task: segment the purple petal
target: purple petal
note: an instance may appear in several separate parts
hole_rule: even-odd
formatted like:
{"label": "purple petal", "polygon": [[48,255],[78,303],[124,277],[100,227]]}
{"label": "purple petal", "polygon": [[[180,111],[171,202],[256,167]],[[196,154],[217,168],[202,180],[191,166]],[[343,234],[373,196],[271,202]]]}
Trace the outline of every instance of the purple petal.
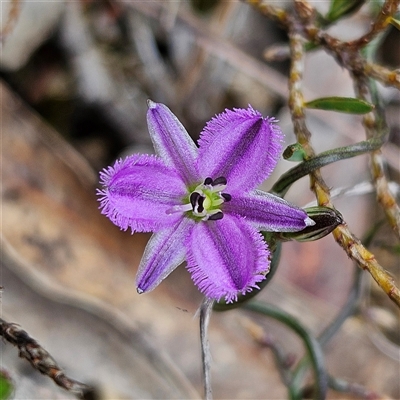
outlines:
{"label": "purple petal", "polygon": [[250,107],[246,110],[242,109],[228,110],[209,121],[201,134],[199,141],[199,149],[198,168],[201,176],[209,176],[213,178],[224,176],[228,182],[227,192],[246,191],[253,189],[270,175],[276,164],[282,150],[282,133],[273,118],[263,118],[261,114]]}
{"label": "purple petal", "polygon": [[192,219],[182,218],[180,222],[171,227],[162,230],[152,236],[147,245],[139,267],[136,279],[137,289],[139,293],[146,292],[152,290],[176,268],[184,261],[186,253],[184,245],[186,238],[190,233],[192,228],[195,223]]}
{"label": "purple petal", "polygon": [[229,302],[236,300],[239,293],[243,294],[257,287],[256,283],[261,281],[265,278],[265,274],[269,269],[269,252],[260,234],[249,224],[240,217],[225,215],[223,219],[216,221],[211,221],[195,224],[187,243],[188,253],[187,260],[188,268],[194,282],[207,297],[219,300],[224,297]]}
{"label": "purple petal", "polygon": [[175,170],[166,166],[158,157],[146,155],[132,155],[123,160],[119,160],[111,167],[102,171],[100,175],[101,182],[105,189],[98,191],[101,211],[105,215],[115,224],[125,231],[129,226],[133,231],[142,232],[155,231],[161,228],[175,224],[181,217],[182,213],[166,213],[173,207],[182,203],[182,199],[187,192],[184,184]]}
{"label": "purple petal", "polygon": [[198,150],[195,144],[188,134],[186,130],[169,108],[162,104],[153,102],[148,100],[149,109],[147,115],[147,119],[149,131],[156,153],[163,159],[165,163],[176,169],[186,184],[191,184],[200,182],[196,167],[196,161]]}
{"label": "purple petal", "polygon": [[305,211],[281,198],[266,192],[258,190],[242,195],[237,195],[233,196],[230,202],[224,204],[223,212],[240,216],[255,225],[258,230],[278,232],[291,232],[298,231],[315,224],[307,215]]}

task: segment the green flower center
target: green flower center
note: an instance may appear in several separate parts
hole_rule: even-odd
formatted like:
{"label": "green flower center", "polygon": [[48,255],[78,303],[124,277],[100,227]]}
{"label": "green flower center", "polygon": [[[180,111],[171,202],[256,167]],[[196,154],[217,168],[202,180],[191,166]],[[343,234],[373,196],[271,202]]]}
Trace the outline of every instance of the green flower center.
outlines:
{"label": "green flower center", "polygon": [[194,219],[197,221],[218,220],[223,218],[223,213],[220,206],[225,202],[229,202],[232,198],[230,194],[223,192],[227,185],[227,181],[225,177],[220,177],[213,180],[210,178],[206,178],[204,182],[193,189],[193,186],[189,195],[183,199],[183,204],[176,205],[165,211],[167,214],[182,213],[182,212],[186,213],[187,217]]}
{"label": "green flower center", "polygon": [[220,207],[225,201],[230,201],[231,197],[229,194],[221,192],[227,187],[227,181],[225,177],[220,177],[213,180],[210,178],[206,178],[203,184],[197,186],[194,191],[190,194],[189,198],[192,209],[188,212],[197,219],[203,220],[218,220],[223,218],[223,214]]}

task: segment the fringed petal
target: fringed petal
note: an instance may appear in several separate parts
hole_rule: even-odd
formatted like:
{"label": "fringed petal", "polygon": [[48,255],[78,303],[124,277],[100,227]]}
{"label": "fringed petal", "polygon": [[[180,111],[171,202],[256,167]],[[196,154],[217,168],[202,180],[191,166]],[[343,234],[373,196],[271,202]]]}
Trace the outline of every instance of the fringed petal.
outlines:
{"label": "fringed petal", "polygon": [[300,231],[306,227],[316,224],[313,220],[308,217],[305,211],[281,198],[266,192],[257,190],[246,194],[233,196],[230,202],[224,204],[224,213],[233,214],[244,218],[255,225],[258,230],[277,232],[293,232]]}
{"label": "fringed petal", "polygon": [[184,243],[192,228],[195,223],[192,219],[185,218],[173,226],[162,230],[152,236],[147,245],[140,263],[136,279],[137,291],[140,293],[151,291],[177,267],[184,261],[186,253]]}
{"label": "fringed petal", "polygon": [[149,100],[148,103],[149,107],[147,115],[147,119],[149,131],[156,153],[163,159],[166,164],[176,169],[186,184],[200,183],[198,174],[196,168],[196,161],[198,150],[194,142],[188,134],[186,130],[169,108],[162,104],[153,102]]}
{"label": "fringed petal", "polygon": [[270,175],[276,164],[282,150],[282,133],[273,118],[265,118],[250,106],[247,110],[243,109],[228,110],[209,121],[201,134],[199,141],[199,149],[198,168],[202,176],[216,178],[221,176],[228,179],[227,193],[242,192],[254,189]]}
{"label": "fringed petal", "polygon": [[175,170],[165,165],[162,160],[154,156],[144,155],[132,155],[123,160],[119,160],[111,167],[102,171],[100,175],[101,184],[106,188],[98,191],[101,212],[105,215],[115,224],[125,231],[130,227],[132,231],[141,232],[155,231],[174,224],[182,217],[182,213],[169,213],[168,211],[181,204],[186,192],[185,185]]}
{"label": "fringed petal", "polygon": [[238,294],[244,294],[254,288],[258,288],[257,283],[263,280],[269,269],[269,251],[259,232],[240,217],[225,215],[223,219],[216,221],[211,221],[195,224],[187,244],[188,253],[187,258],[188,268],[194,282],[205,296],[218,300],[224,298],[229,302],[236,301]]}

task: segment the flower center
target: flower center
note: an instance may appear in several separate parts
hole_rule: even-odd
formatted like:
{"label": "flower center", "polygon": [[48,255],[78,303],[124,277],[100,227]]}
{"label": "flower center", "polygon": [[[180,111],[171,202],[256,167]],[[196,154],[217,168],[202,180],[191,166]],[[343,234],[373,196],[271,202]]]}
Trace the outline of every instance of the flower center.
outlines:
{"label": "flower center", "polygon": [[223,214],[220,207],[225,201],[230,201],[231,197],[229,194],[221,192],[227,187],[227,181],[225,177],[220,177],[213,180],[209,177],[205,179],[204,183],[196,187],[194,191],[190,194],[189,198],[192,209],[193,216],[201,219],[202,220],[218,220],[223,218]]}
{"label": "flower center", "polygon": [[171,214],[181,212],[188,212],[190,217],[194,217],[194,219],[203,221],[212,220],[218,220],[223,218],[223,214],[220,207],[224,202],[229,202],[232,198],[230,194],[221,192],[227,187],[227,181],[225,177],[219,177],[214,180],[208,176],[205,181],[194,189],[186,199],[188,202],[183,204],[174,206],[166,211],[167,214]]}

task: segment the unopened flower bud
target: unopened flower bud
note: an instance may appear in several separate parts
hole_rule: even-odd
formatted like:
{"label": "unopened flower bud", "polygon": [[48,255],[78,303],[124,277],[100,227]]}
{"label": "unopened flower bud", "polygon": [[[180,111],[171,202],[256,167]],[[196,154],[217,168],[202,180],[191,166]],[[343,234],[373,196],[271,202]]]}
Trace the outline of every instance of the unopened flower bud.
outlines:
{"label": "unopened flower bud", "polygon": [[305,153],[304,149],[299,142],[294,144],[290,145],[285,149],[283,153],[283,157],[285,160],[292,161],[303,161],[305,158]]}
{"label": "unopened flower bud", "polygon": [[284,240],[294,240],[302,242],[318,240],[324,237],[330,233],[339,225],[343,223],[343,217],[338,211],[332,208],[317,206],[304,209],[309,217],[315,222],[315,225],[309,226],[299,232],[288,232],[280,234],[280,238]]}

